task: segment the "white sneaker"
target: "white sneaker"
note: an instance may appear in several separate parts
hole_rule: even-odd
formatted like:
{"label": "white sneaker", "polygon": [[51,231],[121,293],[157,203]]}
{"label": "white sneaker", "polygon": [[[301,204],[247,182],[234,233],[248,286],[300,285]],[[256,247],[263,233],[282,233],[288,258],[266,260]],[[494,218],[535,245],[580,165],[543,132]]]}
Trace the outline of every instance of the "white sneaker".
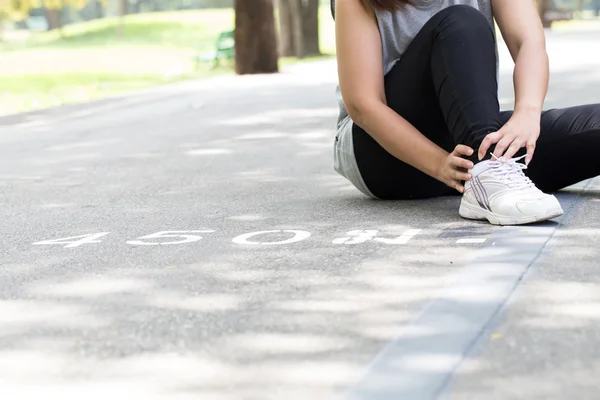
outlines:
{"label": "white sneaker", "polygon": [[470,172],[472,179],[465,183],[465,191],[462,197],[459,213],[463,218],[479,220],[486,220],[495,225],[519,225],[548,220],[564,214],[562,208],[555,196],[546,194],[539,190],[523,172],[527,167],[523,164],[518,162],[522,157],[503,162],[497,159],[478,163]]}

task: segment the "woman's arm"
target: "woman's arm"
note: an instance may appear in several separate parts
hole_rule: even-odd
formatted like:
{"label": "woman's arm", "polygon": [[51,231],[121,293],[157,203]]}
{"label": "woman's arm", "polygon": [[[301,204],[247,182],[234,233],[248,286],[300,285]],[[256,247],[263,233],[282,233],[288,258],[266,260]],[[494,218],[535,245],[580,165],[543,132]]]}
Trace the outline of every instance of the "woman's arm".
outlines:
{"label": "woman's arm", "polygon": [[[468,180],[469,176],[456,170],[449,172],[448,165],[449,154],[427,138],[406,120],[386,105],[382,59],[382,44],[375,16],[372,10],[364,6],[361,0],[337,0],[335,12],[336,20],[336,39],[338,70],[341,91],[344,103],[353,121],[370,134],[384,149],[397,158],[456,189],[462,191],[460,180]],[[457,157],[459,161],[452,158],[452,163],[461,162],[460,167],[468,168],[470,163]]]}
{"label": "woman's arm", "polygon": [[549,62],[546,50],[545,35],[534,1],[512,0],[493,0],[494,14],[508,48],[515,63],[514,75],[515,99],[515,112],[531,110],[541,114],[545,97],[547,93],[549,76]]}
{"label": "woman's arm", "polygon": [[548,89],[549,71],[549,64],[545,42],[545,34],[534,1],[530,0],[496,0],[492,2],[494,15],[515,64],[513,79],[515,94],[515,112],[507,125],[509,129],[504,129],[487,137],[481,147],[479,157],[483,157],[491,144],[498,143],[495,150],[495,155],[499,157],[508,149],[505,158],[511,158],[521,147],[526,146],[528,151],[527,163],[531,160],[539,133],[539,123],[545,97]]}

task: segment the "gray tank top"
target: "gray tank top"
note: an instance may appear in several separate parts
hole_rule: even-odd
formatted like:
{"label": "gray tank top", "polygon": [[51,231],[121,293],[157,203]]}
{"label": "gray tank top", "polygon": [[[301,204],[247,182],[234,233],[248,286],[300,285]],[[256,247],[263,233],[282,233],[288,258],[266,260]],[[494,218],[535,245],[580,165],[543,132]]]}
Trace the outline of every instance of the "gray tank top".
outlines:
{"label": "gray tank top", "polygon": [[[375,10],[382,41],[384,75],[388,73],[402,56],[411,42],[428,20],[443,9],[453,5],[469,5],[481,11],[495,31],[491,4],[492,0],[413,0],[413,6],[407,6],[400,10],[392,13],[384,11]],[[338,130],[349,116],[343,103],[338,85],[337,92],[337,98],[340,109],[338,121]],[[335,8],[334,4],[335,0],[331,0],[332,14]]]}

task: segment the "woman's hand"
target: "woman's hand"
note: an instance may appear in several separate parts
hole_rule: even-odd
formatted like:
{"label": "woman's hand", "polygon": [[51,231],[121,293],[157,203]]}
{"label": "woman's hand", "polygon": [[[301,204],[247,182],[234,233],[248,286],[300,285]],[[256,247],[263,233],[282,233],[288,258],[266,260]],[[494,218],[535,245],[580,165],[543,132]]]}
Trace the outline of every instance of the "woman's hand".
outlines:
{"label": "woman's hand", "polygon": [[498,131],[487,135],[483,141],[479,149],[478,156],[479,160],[482,160],[492,145],[496,144],[494,152],[494,156],[500,159],[507,160],[512,158],[521,148],[526,147],[527,151],[525,162],[528,166],[533,157],[537,140],[540,134],[540,113],[533,111],[515,111],[509,121]]}
{"label": "woman's hand", "polygon": [[439,175],[439,180],[463,194],[464,188],[462,182],[470,180],[471,176],[468,172],[469,169],[473,168],[473,163],[462,156],[470,156],[474,153],[473,149],[464,145],[458,145],[453,152],[446,157],[440,168]]}

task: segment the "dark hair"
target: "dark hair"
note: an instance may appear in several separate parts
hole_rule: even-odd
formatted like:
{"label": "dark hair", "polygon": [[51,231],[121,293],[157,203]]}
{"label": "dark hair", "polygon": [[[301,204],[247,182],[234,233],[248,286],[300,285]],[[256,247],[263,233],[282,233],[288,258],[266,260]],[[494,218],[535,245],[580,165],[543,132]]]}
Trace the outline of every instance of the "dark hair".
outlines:
{"label": "dark hair", "polygon": [[399,9],[403,6],[407,4],[412,4],[412,0],[362,0],[365,5],[367,6],[371,5],[374,9],[375,8],[379,10],[391,11],[395,11]]}

